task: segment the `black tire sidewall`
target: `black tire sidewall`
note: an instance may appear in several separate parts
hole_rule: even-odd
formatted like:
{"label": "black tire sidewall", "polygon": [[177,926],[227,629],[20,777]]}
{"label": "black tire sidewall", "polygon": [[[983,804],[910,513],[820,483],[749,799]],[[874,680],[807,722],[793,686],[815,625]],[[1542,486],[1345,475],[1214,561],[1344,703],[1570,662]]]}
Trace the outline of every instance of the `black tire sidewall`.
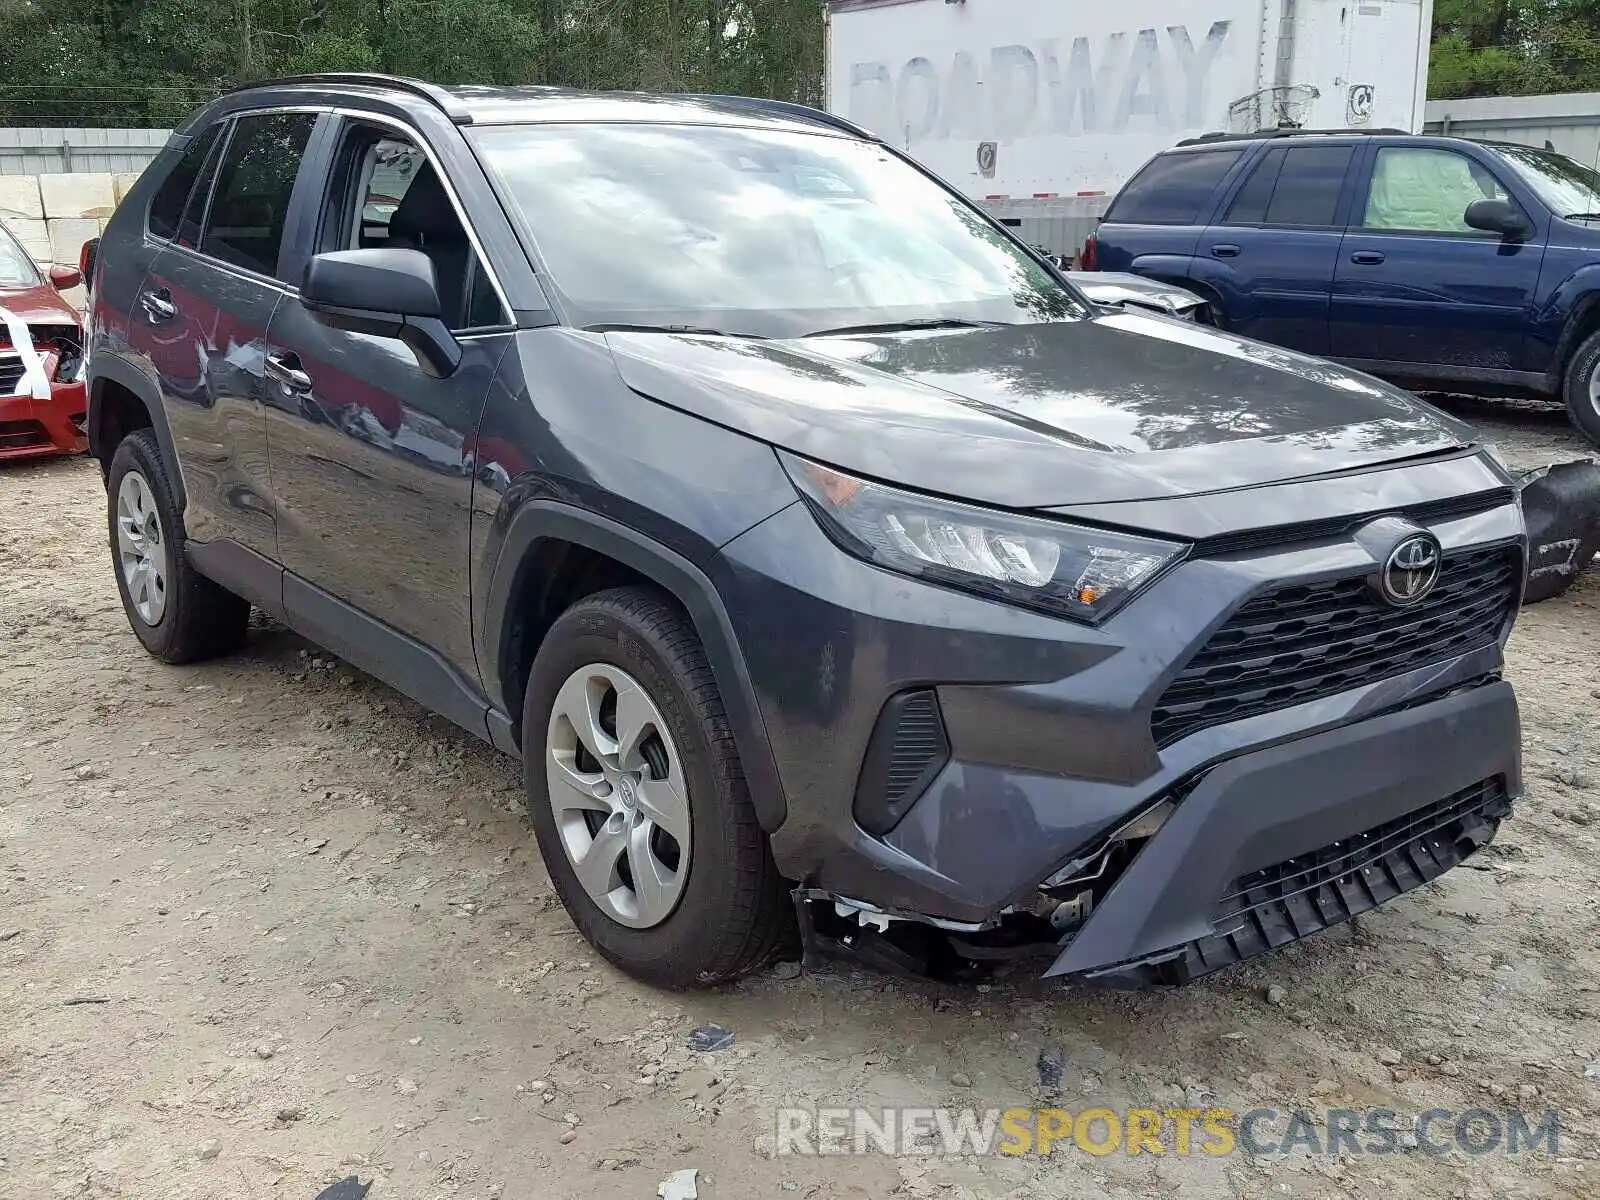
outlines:
{"label": "black tire sidewall", "polygon": [[[144,431],[136,431],[122,441],[114,453],[108,473],[108,528],[113,570],[122,604],[131,628],[147,650],[159,657],[167,656],[174,643],[184,615],[180,610],[183,589],[178,585],[183,556],[181,548],[182,529],[155,439]],[[122,570],[118,543],[117,514],[118,495],[123,479],[133,469],[143,476],[154,501],[167,560],[166,606],[159,624],[149,625],[138,614]]]}
{"label": "black tire sidewall", "polygon": [[1592,442],[1600,447],[1600,408],[1590,396],[1589,382],[1600,365],[1600,331],[1589,336],[1575,352],[1567,370],[1564,389],[1564,397],[1572,423]]}
{"label": "black tire sidewall", "polygon": [[[720,950],[712,934],[733,907],[738,880],[737,845],[724,837],[742,778],[730,779],[715,761],[706,723],[701,719],[667,650],[649,629],[638,629],[605,604],[582,603],[569,611],[555,623],[542,645],[529,678],[523,714],[524,775],[528,811],[550,879],[581,933],[607,958],[635,976],[668,986],[683,986],[706,974]],[[548,718],[557,692],[573,672],[594,663],[607,663],[626,672],[643,685],[666,720],[680,758],[688,794],[691,837],[688,880],[675,910],[664,922],[646,929],[632,929],[613,920],[592,900],[578,880],[557,831],[546,784],[545,761]]]}

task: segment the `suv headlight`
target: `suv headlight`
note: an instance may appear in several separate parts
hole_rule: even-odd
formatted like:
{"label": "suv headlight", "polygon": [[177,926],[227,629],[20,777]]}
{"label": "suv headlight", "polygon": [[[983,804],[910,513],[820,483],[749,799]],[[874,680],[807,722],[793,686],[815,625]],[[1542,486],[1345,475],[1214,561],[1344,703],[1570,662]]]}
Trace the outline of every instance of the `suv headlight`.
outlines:
{"label": "suv headlight", "polygon": [[779,451],[780,460],[825,532],[847,552],[892,571],[1091,624],[1103,620],[1186,553],[1182,544],[975,507],[903,491],[861,479]]}

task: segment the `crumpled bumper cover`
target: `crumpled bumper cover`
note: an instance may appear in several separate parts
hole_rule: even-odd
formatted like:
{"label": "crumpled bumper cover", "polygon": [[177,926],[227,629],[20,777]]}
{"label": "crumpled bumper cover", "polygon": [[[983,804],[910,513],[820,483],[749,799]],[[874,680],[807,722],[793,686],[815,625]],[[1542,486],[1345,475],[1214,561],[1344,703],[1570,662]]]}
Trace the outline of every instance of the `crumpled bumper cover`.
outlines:
{"label": "crumpled bumper cover", "polygon": [[1512,686],[1496,681],[1434,701],[1232,759],[1209,770],[1182,799],[1046,973],[1118,983],[1182,982],[1336,924],[1429,881],[1487,841],[1521,790],[1519,716]]}
{"label": "crumpled bumper cover", "polygon": [[53,383],[50,399],[35,399],[29,395],[0,395],[0,460],[44,455],[81,453],[88,448],[86,432],[80,427],[85,418],[87,403],[86,386],[80,383]]}

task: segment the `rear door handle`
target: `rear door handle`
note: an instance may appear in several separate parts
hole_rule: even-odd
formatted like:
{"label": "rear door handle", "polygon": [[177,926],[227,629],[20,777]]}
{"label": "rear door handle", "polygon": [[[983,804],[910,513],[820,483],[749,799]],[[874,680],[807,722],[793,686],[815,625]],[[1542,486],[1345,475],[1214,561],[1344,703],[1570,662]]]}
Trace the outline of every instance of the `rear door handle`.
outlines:
{"label": "rear door handle", "polygon": [[1372,251],[1356,251],[1350,255],[1352,263],[1363,265],[1375,265],[1382,264],[1385,260],[1385,256],[1382,252]]}
{"label": "rear door handle", "polygon": [[177,316],[177,309],[171,299],[170,292],[165,287],[158,290],[148,290],[141,293],[139,299],[141,307],[149,320],[153,323],[162,323],[171,320]]}
{"label": "rear door handle", "polygon": [[265,360],[264,370],[267,377],[272,380],[285,392],[291,394],[305,394],[312,391],[313,385],[311,378],[301,367],[297,356],[293,353],[268,355]]}
{"label": "rear door handle", "polygon": [[1210,249],[1210,254],[1217,258],[1228,258],[1237,257],[1240,253],[1240,246],[1233,244],[1215,244]]}

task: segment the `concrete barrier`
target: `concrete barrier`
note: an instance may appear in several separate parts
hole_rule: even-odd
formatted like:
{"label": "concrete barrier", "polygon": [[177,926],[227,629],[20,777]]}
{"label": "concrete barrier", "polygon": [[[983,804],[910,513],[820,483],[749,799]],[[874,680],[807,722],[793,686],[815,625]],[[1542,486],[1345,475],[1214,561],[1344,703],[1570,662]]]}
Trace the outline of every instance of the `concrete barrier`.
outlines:
{"label": "concrete barrier", "polygon": [[105,173],[80,172],[39,175],[0,175],[0,220],[41,266],[62,265],[77,266],[82,243],[104,231],[105,222],[139,177],[137,172]]}

